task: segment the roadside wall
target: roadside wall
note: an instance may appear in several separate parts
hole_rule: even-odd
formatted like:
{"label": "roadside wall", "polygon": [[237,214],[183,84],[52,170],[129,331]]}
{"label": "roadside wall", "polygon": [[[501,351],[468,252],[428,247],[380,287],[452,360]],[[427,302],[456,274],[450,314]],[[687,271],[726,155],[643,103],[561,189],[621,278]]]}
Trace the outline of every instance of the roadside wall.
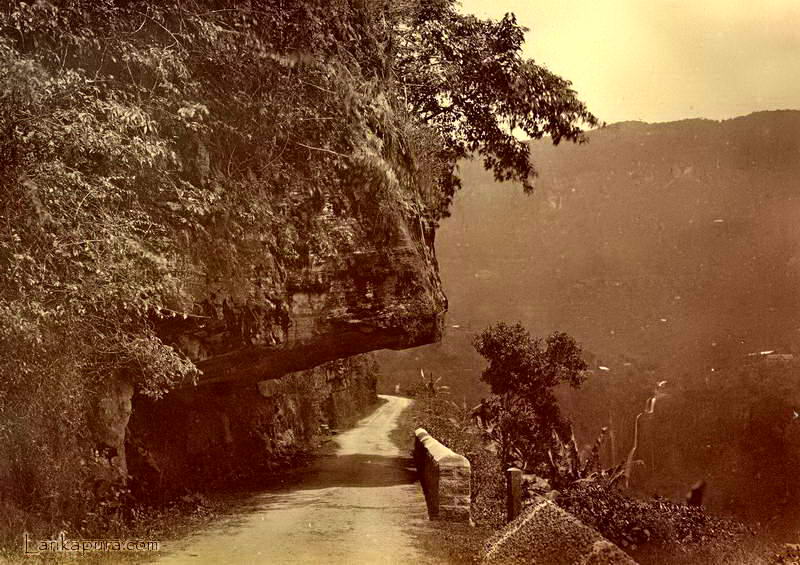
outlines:
{"label": "roadside wall", "polygon": [[432,437],[426,430],[420,428],[415,431],[414,459],[425,497],[430,520],[438,519],[469,522],[471,517],[470,510],[470,493],[471,470],[470,463],[465,457],[454,452]]}

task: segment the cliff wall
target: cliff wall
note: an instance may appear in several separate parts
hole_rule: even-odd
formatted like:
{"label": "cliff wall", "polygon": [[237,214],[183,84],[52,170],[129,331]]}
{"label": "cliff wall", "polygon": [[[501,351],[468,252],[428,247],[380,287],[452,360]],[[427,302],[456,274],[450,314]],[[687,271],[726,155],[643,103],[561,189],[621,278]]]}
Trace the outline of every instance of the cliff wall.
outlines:
{"label": "cliff wall", "polygon": [[[433,247],[433,229],[422,216],[386,215],[382,235],[373,234],[366,224],[376,219],[370,215],[383,213],[378,209],[360,211],[343,201],[354,195],[341,194],[338,187],[321,187],[314,190],[321,203],[310,213],[309,226],[297,232],[327,249],[324,254],[310,254],[302,263],[282,264],[276,252],[259,245],[260,232],[248,231],[236,244],[235,256],[235,271],[219,264],[231,240],[214,238],[192,245],[186,258],[195,274],[185,285],[192,293],[191,316],[167,315],[156,322],[158,336],[186,354],[202,372],[195,380],[198,385],[232,381],[253,383],[317,365],[324,362],[377,349],[401,349],[439,340],[446,303],[441,287]],[[187,378],[183,386],[193,385]]]}
{"label": "cliff wall", "polygon": [[297,456],[315,446],[333,430],[351,425],[376,403],[376,366],[369,356],[359,356],[327,363],[314,369],[290,374],[280,379],[264,381],[245,387],[225,387],[210,392],[206,389],[188,394],[173,394],[161,401],[138,400],[129,424],[126,444],[132,492],[138,500],[155,500],[214,485],[229,485],[234,481],[273,471],[289,464]]}
{"label": "cliff wall", "polygon": [[[289,379],[289,391],[263,396],[264,381],[376,349],[409,347],[438,340],[446,307],[433,250],[433,234],[449,200],[440,187],[453,168],[441,154],[441,137],[410,114],[392,73],[398,15],[385,4],[346,0],[243,3],[209,0],[174,3],[77,1],[66,3],[10,3],[0,11],[0,287],[0,462],[0,498],[42,515],[81,517],[96,507],[96,501],[126,491],[117,487],[131,474],[135,481],[152,466],[163,486],[196,464],[213,476],[225,476],[228,461],[261,452],[270,462],[284,446],[301,445],[314,435],[320,410],[328,423],[362,409],[370,389],[365,383],[337,384],[314,373]],[[305,377],[309,389],[301,393],[291,388]]]}

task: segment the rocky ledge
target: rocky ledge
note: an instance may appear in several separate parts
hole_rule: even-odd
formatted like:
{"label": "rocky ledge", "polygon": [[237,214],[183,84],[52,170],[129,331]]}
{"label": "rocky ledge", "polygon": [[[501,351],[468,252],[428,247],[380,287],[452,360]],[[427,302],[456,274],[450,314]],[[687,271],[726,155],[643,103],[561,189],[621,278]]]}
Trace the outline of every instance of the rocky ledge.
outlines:
{"label": "rocky ledge", "polygon": [[[248,277],[223,278],[201,261],[195,268],[198,275],[193,284],[197,297],[192,316],[167,318],[157,323],[162,339],[185,352],[202,372],[196,384],[202,385],[223,382],[254,383],[313,367],[329,361],[380,349],[401,349],[435,342],[440,339],[447,303],[441,288],[433,246],[434,227],[423,227],[422,219],[412,228],[404,218],[396,217],[390,231],[392,238],[382,241],[366,240],[323,258],[315,258],[310,265],[295,269],[280,268],[268,254],[252,257]],[[256,242],[239,242],[240,248],[252,248]],[[331,225],[337,225],[336,218],[327,217]]]}

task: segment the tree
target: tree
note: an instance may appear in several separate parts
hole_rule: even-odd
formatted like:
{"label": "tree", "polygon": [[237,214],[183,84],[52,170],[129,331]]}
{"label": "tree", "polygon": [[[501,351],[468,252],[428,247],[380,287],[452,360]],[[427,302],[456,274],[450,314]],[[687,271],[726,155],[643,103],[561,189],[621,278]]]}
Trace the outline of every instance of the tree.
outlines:
{"label": "tree", "polygon": [[491,438],[499,445],[501,466],[518,465],[529,468],[547,463],[547,452],[553,441],[553,432],[562,437],[567,436],[568,424],[561,414],[553,390],[558,384],[567,383],[574,387],[580,386],[584,380],[587,367],[581,356],[581,349],[572,337],[565,333],[555,332],[544,340],[532,337],[526,329],[518,323],[512,326],[501,322],[486,329],[474,339],[473,346],[489,362],[481,377],[491,388],[492,398],[483,401],[477,412]]}
{"label": "tree", "polygon": [[[477,152],[482,157],[486,168],[492,170],[497,180],[514,180],[522,183],[526,192],[533,191],[532,179],[536,173],[530,158],[528,145],[512,135],[517,131],[532,139],[539,139],[548,134],[556,145],[562,140],[583,142],[582,126],[597,126],[598,120],[577,97],[569,82],[521,55],[525,29],[517,23],[514,14],[507,14],[499,21],[484,20],[457,12],[455,0],[416,1],[405,9],[398,26],[398,44],[395,72],[402,87],[406,102],[419,119],[434,129],[443,140],[442,154],[451,164]],[[447,185],[449,198],[458,184],[457,179]]]}

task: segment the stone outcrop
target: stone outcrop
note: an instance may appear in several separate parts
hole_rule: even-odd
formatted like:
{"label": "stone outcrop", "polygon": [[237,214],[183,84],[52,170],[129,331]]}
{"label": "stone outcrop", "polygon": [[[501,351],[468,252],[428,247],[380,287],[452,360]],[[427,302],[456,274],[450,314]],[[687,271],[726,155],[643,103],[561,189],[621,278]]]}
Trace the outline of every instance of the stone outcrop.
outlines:
{"label": "stone outcrop", "polygon": [[287,268],[268,253],[257,254],[258,241],[238,241],[236,252],[249,267],[248,273],[222,276],[216,267],[200,257],[193,258],[199,276],[189,285],[194,287],[195,298],[193,316],[168,318],[157,323],[162,339],[185,352],[201,370],[200,385],[224,382],[254,383],[312,367],[328,361],[380,349],[401,349],[439,341],[447,303],[441,288],[433,246],[434,230],[417,217],[410,225],[408,219],[398,215],[385,218],[390,223],[381,239],[369,234],[359,217],[339,217],[324,208],[314,221],[328,225],[331,230],[348,230],[357,235],[344,248],[323,256],[309,257],[306,265]]}
{"label": "stone outcrop", "polygon": [[415,431],[414,459],[425,497],[430,519],[471,522],[471,465],[465,457],[454,452],[434,438],[424,429],[420,428]]}
{"label": "stone outcrop", "polygon": [[[300,141],[280,153],[286,174],[268,179],[251,170],[241,179],[229,178],[231,155],[206,139],[193,138],[179,147],[189,180],[213,193],[212,203],[194,223],[174,222],[164,227],[171,243],[169,255],[157,258],[159,263],[170,264],[170,276],[158,283],[169,289],[162,304],[148,315],[158,338],[190,359],[200,371],[157,402],[135,397],[133,411],[137,422],[150,421],[178,436],[165,441],[149,439],[135,449],[149,453],[162,483],[171,473],[155,454],[172,441],[170,462],[189,461],[238,443],[247,434],[261,432],[268,452],[303,443],[318,423],[299,423],[320,402],[327,405],[328,425],[336,426],[349,408],[357,415],[363,403],[361,387],[346,387],[301,395],[277,393],[264,398],[255,391],[259,383],[374,350],[410,348],[440,340],[447,303],[441,287],[434,247],[439,190],[427,175],[421,175],[413,152],[391,132],[403,130],[404,118],[387,99],[388,91],[377,85],[359,121],[348,124],[347,153],[341,163]],[[161,197],[156,206],[174,212],[184,209],[179,193]],[[344,95],[329,100],[346,115],[351,104]],[[316,94],[299,102],[316,108]],[[319,389],[318,382],[309,376],[308,387]]]}
{"label": "stone outcrop", "polygon": [[226,390],[210,387],[176,393],[160,401],[138,401],[129,427],[128,448],[131,485],[138,498],[147,499],[162,496],[268,472],[284,466],[303,451],[315,445],[331,430],[351,425],[377,401],[374,366],[367,356],[328,363],[315,369],[292,374],[278,380],[263,381],[248,387],[230,387]]}
{"label": "stone outcrop", "polygon": [[549,500],[537,496],[523,513],[494,536],[487,542],[481,563],[559,565],[635,565],[633,559],[615,545],[601,536],[598,532],[582,523],[576,518]]}
{"label": "stone outcrop", "polygon": [[[362,203],[344,187],[313,187],[308,194],[282,195],[280,200],[265,199],[263,221],[273,217],[306,239],[274,246],[256,224],[246,228],[234,242],[229,219],[212,219],[203,237],[183,236],[185,269],[178,286],[186,304],[174,306],[183,313],[162,312],[152,318],[159,339],[184,353],[201,370],[196,382],[184,382],[162,400],[134,398],[132,434],[128,451],[138,460],[130,474],[150,477],[146,483],[177,487],[185,469],[201,469],[200,476],[230,476],[237,457],[257,455],[267,462],[278,462],[287,450],[306,445],[322,421],[333,428],[361,413],[367,398],[374,400],[374,391],[358,380],[343,387],[329,381],[326,368],[275,385],[264,382],[377,349],[400,349],[439,341],[447,302],[441,288],[434,248],[435,226],[419,208],[410,189],[382,195],[384,203]],[[120,476],[125,477],[125,452],[118,448]],[[170,429],[169,438],[147,433],[148,424],[158,431]],[[114,422],[109,434],[124,429],[124,422]],[[324,413],[324,419],[314,422],[311,413]]]}
{"label": "stone outcrop", "polygon": [[[301,260],[289,260],[280,254],[296,250],[298,243],[281,248],[263,244],[261,232],[251,225],[234,244],[223,219],[201,239],[185,238],[186,274],[180,285],[191,301],[181,309],[188,314],[154,316],[153,323],[161,340],[186,354],[202,372],[196,382],[186,382],[157,402],[143,397],[134,399],[134,418],[128,452],[136,459],[130,475],[148,478],[138,484],[159,485],[163,489],[178,488],[188,468],[201,478],[236,475],[237,458],[257,459],[267,465],[278,464],[288,453],[308,445],[322,423],[337,428],[362,413],[365,405],[374,401],[374,389],[356,373],[339,382],[331,376],[329,366],[294,377],[284,376],[377,349],[411,347],[440,340],[447,303],[440,284],[434,249],[434,226],[421,215],[374,209],[356,202],[339,188],[314,188],[316,203],[311,209],[299,203],[291,212],[295,222],[306,225],[307,248]],[[395,207],[403,207],[410,193],[391,194]],[[266,208],[277,204],[265,201]]]}

